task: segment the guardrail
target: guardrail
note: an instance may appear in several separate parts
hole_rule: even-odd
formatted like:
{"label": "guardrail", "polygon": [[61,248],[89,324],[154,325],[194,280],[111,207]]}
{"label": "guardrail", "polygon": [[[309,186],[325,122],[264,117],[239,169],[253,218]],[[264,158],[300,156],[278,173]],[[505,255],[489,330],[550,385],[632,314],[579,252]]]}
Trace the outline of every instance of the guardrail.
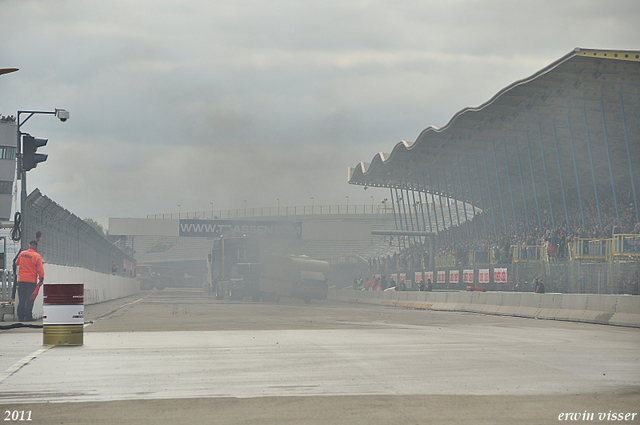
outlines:
{"label": "guardrail", "polygon": [[632,259],[636,259],[640,258],[640,235],[632,234],[618,234],[613,236],[612,245],[612,250],[611,250],[613,257],[620,259],[627,258]]}
{"label": "guardrail", "polygon": [[513,261],[517,263],[518,262],[535,262],[546,261],[548,260],[544,246],[536,245],[529,246],[515,245],[513,253]]}
{"label": "guardrail", "polygon": [[605,262],[610,260],[611,246],[612,239],[586,239],[580,238],[569,244],[570,259],[573,261],[586,261]]}

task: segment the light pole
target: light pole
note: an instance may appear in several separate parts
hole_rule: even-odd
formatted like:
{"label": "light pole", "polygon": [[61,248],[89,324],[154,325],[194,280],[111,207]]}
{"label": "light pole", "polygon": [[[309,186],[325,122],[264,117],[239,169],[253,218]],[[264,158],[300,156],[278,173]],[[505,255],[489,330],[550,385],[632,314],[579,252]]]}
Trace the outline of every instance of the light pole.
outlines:
{"label": "light pole", "polygon": [[348,215],[349,205],[349,196],[346,196],[346,212]]}
{"label": "light pole", "polygon": [[[17,179],[21,181],[21,225],[20,229],[21,237],[21,248],[26,250],[28,241],[29,240],[24,238],[26,227],[26,220],[27,218],[25,214],[26,202],[26,170],[24,169],[22,161],[23,157],[23,150],[21,144],[22,135],[21,128],[33,115],[37,114],[50,115],[54,115],[62,122],[66,122],[69,118],[69,112],[63,109],[56,109],[53,111],[17,111],[17,154],[18,160],[17,175]],[[28,115],[25,119],[21,121],[21,115],[28,114]],[[44,159],[46,161],[46,155]]]}
{"label": "light pole", "polygon": [[279,217],[280,213],[280,200],[278,197],[277,202],[277,214]]}
{"label": "light pole", "polygon": [[213,206],[213,202],[210,203],[211,207],[211,218],[214,219],[214,213]]}

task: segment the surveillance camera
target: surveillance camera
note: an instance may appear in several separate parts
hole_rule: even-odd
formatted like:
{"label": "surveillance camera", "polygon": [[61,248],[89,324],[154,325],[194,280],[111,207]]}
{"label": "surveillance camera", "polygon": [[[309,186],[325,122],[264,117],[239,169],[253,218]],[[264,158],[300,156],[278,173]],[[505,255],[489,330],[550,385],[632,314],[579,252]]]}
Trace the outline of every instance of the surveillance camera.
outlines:
{"label": "surveillance camera", "polygon": [[62,122],[66,122],[69,118],[69,112],[63,109],[56,109],[56,117]]}

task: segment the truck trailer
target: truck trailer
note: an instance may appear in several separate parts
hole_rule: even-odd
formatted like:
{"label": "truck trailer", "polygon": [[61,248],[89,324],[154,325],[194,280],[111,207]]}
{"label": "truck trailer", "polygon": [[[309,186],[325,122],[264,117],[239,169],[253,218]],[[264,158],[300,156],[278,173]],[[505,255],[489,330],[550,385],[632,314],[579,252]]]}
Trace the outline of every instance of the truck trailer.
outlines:
{"label": "truck trailer", "polygon": [[254,301],[279,301],[281,297],[301,299],[308,303],[313,299],[326,299],[328,290],[329,265],[326,261],[314,260],[306,256],[267,254],[260,254],[259,240],[254,238],[220,238],[214,240],[212,251],[208,255],[207,280],[204,288],[206,292],[214,294],[219,301],[227,297],[231,300],[241,300],[249,295]]}

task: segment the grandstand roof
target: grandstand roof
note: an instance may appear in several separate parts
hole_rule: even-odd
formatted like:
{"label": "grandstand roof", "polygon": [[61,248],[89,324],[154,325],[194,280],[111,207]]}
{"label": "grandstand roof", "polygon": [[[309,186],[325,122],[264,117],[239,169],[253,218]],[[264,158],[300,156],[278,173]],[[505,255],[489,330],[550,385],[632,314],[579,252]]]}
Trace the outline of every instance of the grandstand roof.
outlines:
{"label": "grandstand roof", "polygon": [[454,115],[444,127],[427,127],[413,143],[402,141],[395,145],[391,153],[377,153],[369,163],[362,162],[349,170],[348,183],[361,186],[411,188],[432,193],[438,193],[478,205],[482,195],[487,203],[490,195],[498,200],[498,190],[506,203],[514,202],[518,208],[523,204],[523,191],[527,200],[535,196],[562,199],[561,178],[566,194],[574,194],[579,183],[584,195],[594,191],[593,180],[600,187],[611,189],[611,174],[618,185],[630,182],[630,168],[634,169],[636,183],[640,175],[640,51],[592,50],[578,48],[529,77],[512,83],[480,106],[464,108]]}

